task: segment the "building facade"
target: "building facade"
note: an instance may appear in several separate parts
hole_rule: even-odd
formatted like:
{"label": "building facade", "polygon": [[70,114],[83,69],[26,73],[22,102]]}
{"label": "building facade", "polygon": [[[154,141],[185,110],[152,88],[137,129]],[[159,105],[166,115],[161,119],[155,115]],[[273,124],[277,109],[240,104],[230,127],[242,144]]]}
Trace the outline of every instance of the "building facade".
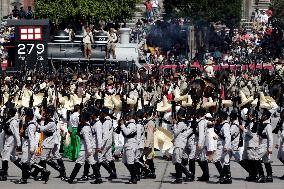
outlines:
{"label": "building facade", "polygon": [[15,3],[19,5],[18,8],[23,7],[24,7],[25,10],[27,10],[28,6],[32,6],[33,8],[34,4],[34,0],[0,0],[0,11],[1,19],[4,15],[5,16],[9,15],[12,11],[14,7],[13,8],[13,3]]}

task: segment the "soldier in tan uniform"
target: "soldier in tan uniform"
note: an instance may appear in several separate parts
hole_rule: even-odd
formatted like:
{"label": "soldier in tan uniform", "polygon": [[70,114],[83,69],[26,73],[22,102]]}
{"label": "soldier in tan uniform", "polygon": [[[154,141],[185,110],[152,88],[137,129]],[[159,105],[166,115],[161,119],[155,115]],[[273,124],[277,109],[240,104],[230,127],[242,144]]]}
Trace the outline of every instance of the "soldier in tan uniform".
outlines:
{"label": "soldier in tan uniform", "polygon": [[148,178],[156,178],[154,162],[153,159],[154,157],[152,151],[153,153],[154,143],[154,133],[156,125],[155,124],[153,120],[152,113],[153,115],[153,108],[149,107],[150,108],[146,108],[145,115],[146,113],[146,119],[147,117],[145,128],[145,137],[144,154],[142,155],[145,155],[147,160],[146,160],[145,164],[148,165],[150,172],[151,173],[147,173],[146,172],[144,176]]}

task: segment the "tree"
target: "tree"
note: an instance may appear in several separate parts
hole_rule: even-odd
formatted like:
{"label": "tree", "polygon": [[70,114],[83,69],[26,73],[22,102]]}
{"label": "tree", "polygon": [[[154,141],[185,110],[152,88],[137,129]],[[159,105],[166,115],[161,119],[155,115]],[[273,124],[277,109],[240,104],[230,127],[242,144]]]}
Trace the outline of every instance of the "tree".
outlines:
{"label": "tree", "polygon": [[241,8],[242,4],[242,0],[229,0],[231,1],[225,0],[164,0],[164,5],[165,11],[168,17],[181,17],[190,19],[195,25],[207,24],[211,22],[220,22],[227,25],[231,27],[238,25],[241,19],[241,14],[242,10]]}
{"label": "tree", "polygon": [[284,28],[283,25],[284,27],[284,0],[273,0],[272,3],[273,17],[277,19],[278,22],[277,22],[279,26],[282,26],[280,27]]}
{"label": "tree", "polygon": [[35,3],[35,13],[37,18],[46,18],[50,19],[54,23],[59,24],[63,22],[67,22],[71,19],[90,21],[100,20],[101,19],[106,21],[113,20],[119,20],[121,21],[125,19],[131,18],[134,13],[136,9],[136,5],[139,0],[51,0],[37,0]]}

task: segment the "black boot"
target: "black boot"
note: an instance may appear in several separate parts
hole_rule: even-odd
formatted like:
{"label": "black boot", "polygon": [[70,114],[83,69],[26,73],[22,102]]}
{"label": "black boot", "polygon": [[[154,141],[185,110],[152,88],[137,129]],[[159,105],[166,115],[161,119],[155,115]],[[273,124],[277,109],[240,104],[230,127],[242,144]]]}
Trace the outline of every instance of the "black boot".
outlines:
{"label": "black boot", "polygon": [[194,181],[193,174],[188,170],[187,170],[186,166],[182,165],[181,164],[182,171],[186,176],[185,181],[190,182]]}
{"label": "black boot", "polygon": [[116,175],[118,175],[116,173],[116,169],[115,162],[114,161],[110,161],[109,164],[110,168],[111,168],[113,173]]}
{"label": "black boot", "polygon": [[148,162],[150,172],[147,177],[147,178],[156,179],[155,168],[153,159],[149,159],[145,162]]}
{"label": "black boot", "polygon": [[206,161],[198,161],[198,163],[203,173],[201,177],[198,177],[197,181],[205,182],[209,181],[209,171],[208,162]]}
{"label": "black boot", "polygon": [[136,166],[133,164],[126,164],[126,166],[130,173],[131,179],[125,184],[137,184],[137,175]]}
{"label": "black boot", "polygon": [[182,184],[182,165],[179,163],[175,163],[176,177],[176,179],[170,183],[174,184]]}
{"label": "black boot", "polygon": [[107,161],[103,161],[101,164],[107,171],[110,175],[107,179],[109,180],[116,179],[117,179],[117,175],[112,171],[112,169]]}
{"label": "black boot", "polygon": [[79,172],[82,165],[78,163],[76,163],[74,168],[68,180],[68,183],[71,184],[75,184],[78,182],[74,181],[78,173]]}
{"label": "black boot", "polygon": [[134,164],[136,168],[137,174],[137,181],[140,181],[141,173],[141,169],[144,167],[139,163],[141,162],[135,162]]}
{"label": "black boot", "polygon": [[23,163],[21,164],[22,166],[22,178],[18,180],[15,181],[15,184],[27,184],[27,180],[29,177],[29,165],[27,163]]}
{"label": "black boot", "polygon": [[0,181],[7,181],[8,171],[8,161],[4,160],[2,162],[2,175],[0,175]]}
{"label": "black boot", "polygon": [[250,169],[248,164],[248,160],[242,160],[238,162],[240,163],[238,164],[240,164],[249,174],[251,170]]}
{"label": "black boot", "polygon": [[260,160],[256,161],[255,161],[258,174],[259,174],[259,176],[256,181],[258,183],[265,183],[266,182],[266,178],[265,178],[263,169],[262,164]]}
{"label": "black boot", "polygon": [[218,162],[215,162],[215,167],[216,167],[218,172],[220,176],[220,178],[218,182],[216,183],[220,183],[223,182],[223,181],[225,178],[223,170],[223,168],[220,161],[216,161]]}
{"label": "black boot", "polygon": [[224,179],[222,180],[220,180],[220,184],[232,184],[232,181],[230,169],[230,165],[224,165],[223,167]]}
{"label": "black boot", "polygon": [[66,181],[67,180],[66,173],[66,169],[64,163],[62,159],[58,159],[57,162],[58,166],[59,164],[60,170],[60,175],[58,177],[62,179],[60,180]]}
{"label": "black boot", "polygon": [[265,168],[267,173],[266,182],[273,182],[272,172],[273,174],[272,169],[271,163],[265,163],[264,166],[265,164]]}
{"label": "black boot", "polygon": [[89,183],[94,184],[101,184],[102,182],[101,175],[99,170],[99,166],[98,168],[97,164],[95,164],[91,166],[93,170],[94,178],[95,176],[95,181]]}
{"label": "black boot", "polygon": [[44,169],[40,170],[41,174],[42,175],[38,177],[36,176],[38,175],[34,176],[34,178],[36,181],[41,181],[46,180],[44,178],[44,174],[46,174],[44,170],[46,170],[46,164],[47,164],[46,160],[40,160],[39,164],[38,165]]}
{"label": "black boot", "polygon": [[19,157],[17,160],[13,162],[16,166],[22,170],[22,166],[21,159]]}
{"label": "black boot", "polygon": [[195,179],[195,160],[189,160],[189,170],[192,174],[192,180],[190,181],[194,181]]}
{"label": "black boot", "polygon": [[85,161],[83,173],[83,176],[77,180],[80,181],[87,181],[90,179],[88,177],[89,173],[90,165],[88,161]]}
{"label": "black boot", "polygon": [[257,177],[257,173],[256,162],[255,160],[248,160],[248,163],[247,163],[249,170],[249,174],[248,178],[247,176],[245,180],[249,182],[256,181]]}

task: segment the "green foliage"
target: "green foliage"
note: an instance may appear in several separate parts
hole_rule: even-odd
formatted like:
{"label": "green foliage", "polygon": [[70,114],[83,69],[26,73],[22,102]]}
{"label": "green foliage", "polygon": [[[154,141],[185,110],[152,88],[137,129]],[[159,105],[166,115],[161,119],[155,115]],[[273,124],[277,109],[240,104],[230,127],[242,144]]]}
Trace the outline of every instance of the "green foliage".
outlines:
{"label": "green foliage", "polygon": [[279,22],[279,24],[283,29],[284,27],[284,0],[273,0],[272,3],[273,12],[273,16],[275,19],[276,17]]}
{"label": "green foliage", "polygon": [[164,8],[166,13],[168,17],[179,17],[188,18],[195,24],[200,25],[207,24],[210,22],[220,22],[227,25],[231,27],[238,25],[241,19],[241,12],[242,0],[184,0],[164,0]]}
{"label": "green foliage", "polygon": [[82,19],[88,21],[100,20],[101,19],[106,21],[111,20],[117,20],[115,19],[121,20],[131,18],[135,11],[136,3],[140,0],[36,0],[35,3],[35,13],[37,18],[46,18],[50,19],[53,23],[59,24],[62,22],[70,20],[71,18]]}

